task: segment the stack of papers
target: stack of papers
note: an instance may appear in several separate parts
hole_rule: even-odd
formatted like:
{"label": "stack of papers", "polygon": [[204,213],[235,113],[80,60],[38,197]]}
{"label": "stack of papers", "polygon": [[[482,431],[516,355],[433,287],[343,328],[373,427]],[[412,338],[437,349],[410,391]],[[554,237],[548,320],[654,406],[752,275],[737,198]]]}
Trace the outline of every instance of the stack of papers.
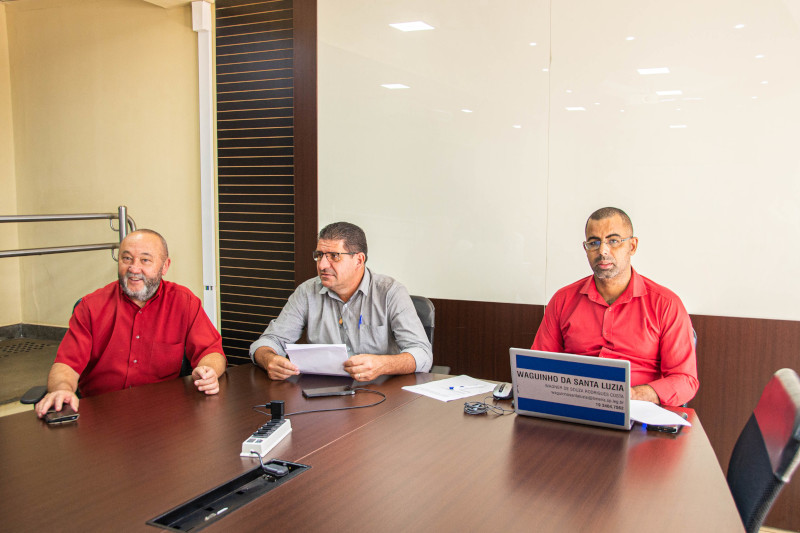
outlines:
{"label": "stack of papers", "polygon": [[653,403],[639,400],[631,400],[630,411],[630,418],[640,423],[652,425],[672,426],[679,425],[691,426],[691,424],[677,413],[665,409]]}
{"label": "stack of papers", "polygon": [[286,351],[292,363],[297,366],[301,374],[339,375],[344,376],[350,376],[343,366],[348,357],[345,344],[286,344]]}
{"label": "stack of papers", "polygon": [[427,396],[445,402],[461,399],[476,395],[489,393],[493,391],[495,387],[494,383],[479,380],[466,375],[462,375],[446,379],[429,382],[424,384],[401,387],[405,390]]}

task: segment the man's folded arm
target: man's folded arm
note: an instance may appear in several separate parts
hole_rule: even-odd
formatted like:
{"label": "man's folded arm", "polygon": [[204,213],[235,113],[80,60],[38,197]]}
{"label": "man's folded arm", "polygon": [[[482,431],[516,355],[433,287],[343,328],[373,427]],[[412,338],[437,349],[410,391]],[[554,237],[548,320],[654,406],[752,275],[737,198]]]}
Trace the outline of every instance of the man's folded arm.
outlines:
{"label": "man's folded arm", "polygon": [[659,398],[660,404],[668,406],[680,406],[691,400],[695,395],[699,387],[699,382],[696,376],[689,374],[674,373],[656,380],[648,384],[655,391]]}
{"label": "man's folded arm", "polygon": [[251,352],[251,359],[256,365],[266,369],[272,357],[281,357],[288,358],[284,355],[280,354],[270,345],[262,345]]}
{"label": "man's folded arm", "polygon": [[219,378],[225,373],[227,361],[225,356],[220,353],[213,352],[205,355],[200,359],[196,367],[193,369],[192,376],[195,385],[199,391],[209,395],[217,394],[219,391]]}
{"label": "man's folded arm", "polygon": [[344,368],[353,375],[354,378],[363,381],[371,380],[382,375],[389,375],[410,374],[417,371],[417,361],[409,352],[403,352],[398,354],[358,354],[351,357],[344,363]]}
{"label": "man's folded arm", "polygon": [[222,376],[225,373],[227,365],[227,359],[222,353],[210,353],[203,356],[198,363],[196,367],[206,366],[214,370],[218,377]]}
{"label": "man's folded arm", "polygon": [[301,294],[302,284],[290,297],[277,318],[271,320],[268,326],[258,339],[251,344],[249,354],[254,364],[265,368],[269,357],[274,354],[286,357],[285,345],[297,342],[307,324],[308,303]]}
{"label": "man's folded arm", "polygon": [[400,374],[418,372],[427,372],[431,369],[433,361],[432,348],[424,328],[416,312],[413,302],[404,286],[397,284],[389,293],[387,299],[387,316],[389,316],[393,335],[396,343],[401,353],[396,355],[396,360],[390,361],[394,371],[385,373]]}
{"label": "man's folded arm", "polygon": [[660,354],[660,365],[662,377],[649,384],[658,395],[662,405],[673,406],[683,405],[694,397],[699,387],[699,382],[697,374],[694,332],[689,315],[679,302],[665,309],[663,332],[659,346]]}
{"label": "man's folded arm", "polygon": [[561,333],[560,320],[556,312],[556,307],[551,299],[550,303],[546,306],[544,317],[539,327],[533,342],[531,349],[550,352],[559,353],[564,352],[564,344],[563,337]]}

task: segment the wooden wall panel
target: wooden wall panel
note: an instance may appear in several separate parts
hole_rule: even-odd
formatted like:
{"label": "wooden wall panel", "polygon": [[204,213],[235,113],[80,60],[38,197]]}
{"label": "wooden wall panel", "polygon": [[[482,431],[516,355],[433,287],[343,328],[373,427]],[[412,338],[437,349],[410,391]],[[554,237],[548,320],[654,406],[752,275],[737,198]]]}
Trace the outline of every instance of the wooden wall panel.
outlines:
{"label": "wooden wall panel", "polygon": [[530,347],[543,316],[544,306],[437,299],[432,299],[436,310],[434,336],[434,364],[450,366],[452,374],[468,374],[476,377],[501,381],[509,381],[511,377],[509,347]]}
{"label": "wooden wall panel", "polygon": [[[216,33],[217,130],[221,330],[224,348],[231,364],[249,362],[248,349],[270,320],[277,316],[298,282],[315,274],[311,257],[316,226],[316,2],[298,1],[303,20],[295,27],[294,1],[290,0],[218,0],[215,5]],[[295,75],[295,62],[299,62],[305,72],[298,84]],[[295,257],[301,257],[297,270]],[[304,110],[297,120],[298,109]]]}
{"label": "wooden wall panel", "polygon": [[[698,368],[700,388],[696,397],[690,404],[698,413],[721,466],[727,471],[728,461],[737,437],[754,409],[763,389],[776,370],[787,367],[800,371],[800,322],[743,318],[693,315],[692,320],[698,335]],[[800,531],[800,482],[796,478],[793,484],[789,484],[779,497],[764,524],[793,531]]]}
{"label": "wooden wall panel", "polygon": [[317,23],[317,0],[294,0],[295,32],[294,63],[297,74],[295,78],[295,250],[295,285],[316,276],[316,265],[310,257],[316,246],[316,237],[318,229],[317,158]]}

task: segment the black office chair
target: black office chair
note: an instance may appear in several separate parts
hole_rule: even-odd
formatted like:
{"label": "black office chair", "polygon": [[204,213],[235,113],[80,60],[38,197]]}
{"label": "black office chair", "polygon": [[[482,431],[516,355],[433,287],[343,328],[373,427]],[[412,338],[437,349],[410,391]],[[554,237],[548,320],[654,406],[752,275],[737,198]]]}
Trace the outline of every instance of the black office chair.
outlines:
{"label": "black office chair", "polygon": [[[422,296],[410,295],[418,316],[424,328],[429,341],[433,346],[435,315],[435,308],[433,304],[428,298]],[[430,371],[431,373],[446,374],[450,374],[450,367],[446,366],[434,365]]]}
{"label": "black office chair", "polygon": [[727,480],[747,533],[757,532],[783,486],[788,483],[800,460],[800,379],[794,370],[786,368],[776,372],[765,388],[753,413],[739,436],[732,453],[728,469]]}
{"label": "black office chair", "polygon": [[430,343],[433,344],[435,315],[435,308],[432,302],[427,297],[422,296],[410,295],[411,299],[415,307],[416,312],[425,330],[427,336]]}

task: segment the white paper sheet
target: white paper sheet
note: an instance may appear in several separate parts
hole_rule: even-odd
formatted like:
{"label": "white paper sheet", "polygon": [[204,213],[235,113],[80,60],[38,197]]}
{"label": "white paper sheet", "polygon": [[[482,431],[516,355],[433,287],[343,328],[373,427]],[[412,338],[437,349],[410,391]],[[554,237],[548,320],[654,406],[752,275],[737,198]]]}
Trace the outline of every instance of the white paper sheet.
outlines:
{"label": "white paper sheet", "polygon": [[637,400],[631,400],[630,415],[632,419],[641,423],[653,425],[679,425],[692,426],[689,422],[676,413],[662,408],[655,404],[650,402]]}
{"label": "white paper sheet", "polygon": [[479,380],[466,375],[463,375],[454,377],[430,382],[424,384],[401,387],[405,390],[427,396],[445,402],[491,392],[494,390],[495,384]]}
{"label": "white paper sheet", "polygon": [[350,376],[343,368],[343,364],[348,358],[346,347],[344,344],[286,344],[286,350],[291,362],[297,366],[301,374],[312,374],[333,375]]}

